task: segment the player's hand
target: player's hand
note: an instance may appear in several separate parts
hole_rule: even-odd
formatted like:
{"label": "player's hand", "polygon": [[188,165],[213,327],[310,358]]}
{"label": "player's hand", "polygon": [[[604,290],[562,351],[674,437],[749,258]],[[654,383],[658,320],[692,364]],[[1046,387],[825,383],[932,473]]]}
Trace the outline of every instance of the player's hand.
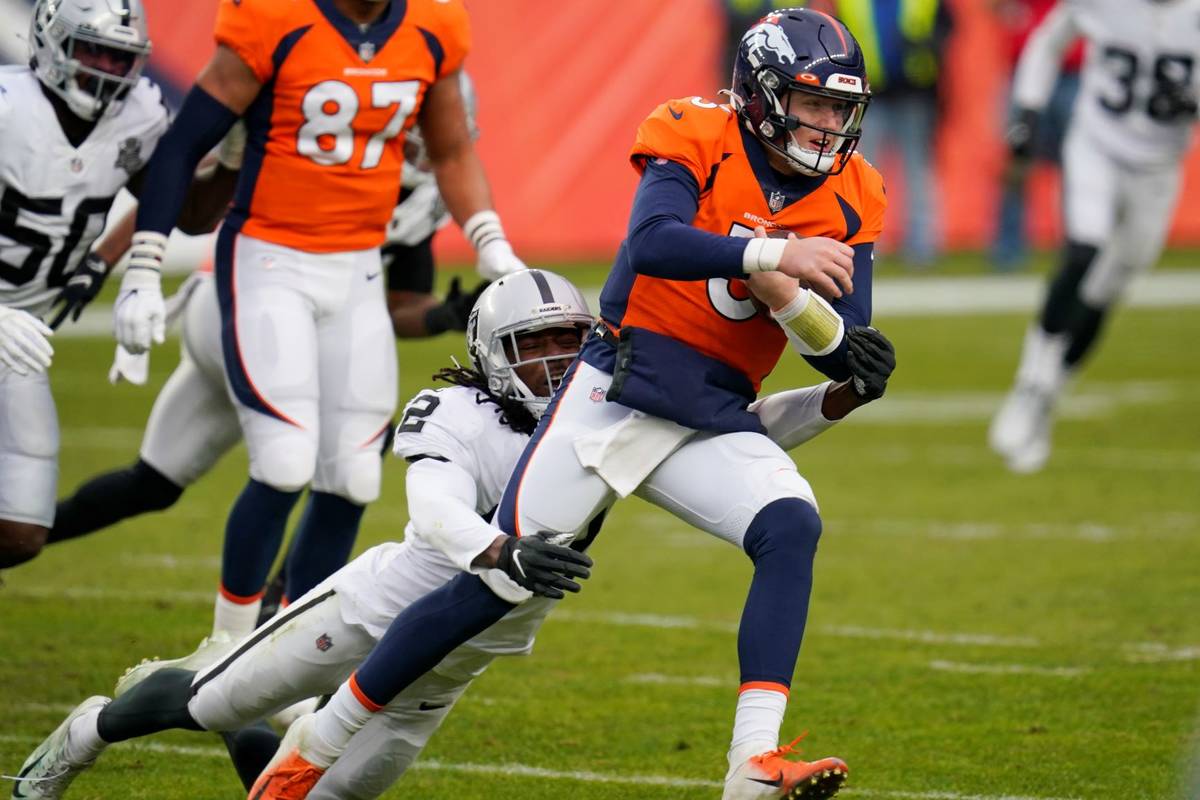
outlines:
{"label": "player's hand", "polygon": [[811,289],[827,300],[832,300],[853,292],[854,250],[850,245],[827,237],[813,237],[799,238],[789,237],[777,271],[798,280],[801,287]]}
{"label": "player's hand", "polygon": [[564,591],[579,592],[582,587],[572,578],[585,579],[589,577],[592,560],[585,554],[549,541],[545,532],[534,535],[508,538],[502,544],[496,567],[506,573],[514,582],[537,595],[559,600],[564,597]]}
{"label": "player's hand", "polygon": [[493,281],[512,273],[527,269],[527,265],[515,254],[509,242],[504,239],[497,239],[486,243],[477,252],[477,272],[486,280]]}
{"label": "player's hand", "polygon": [[1032,158],[1034,141],[1038,119],[1038,113],[1034,110],[1026,108],[1017,108],[1014,113],[1013,118],[1005,132],[1005,141],[1008,147],[1011,159],[1018,166],[1022,167],[1028,164]]}
{"label": "player's hand", "polygon": [[427,332],[432,335],[451,330],[465,331],[470,313],[482,292],[491,282],[482,280],[469,294],[462,291],[460,277],[454,277],[444,302],[426,312],[425,321]]}
{"label": "player's hand", "polygon": [[[746,280],[747,286],[756,299],[773,311],[783,308],[794,300],[799,291],[799,284],[796,279],[777,271],[749,273]],[[768,238],[765,228],[759,225],[754,231],[754,238]],[[796,238],[794,234],[789,233],[787,239]]]}
{"label": "player's hand", "polygon": [[96,252],[89,252],[82,262],[68,275],[66,284],[56,299],[54,305],[62,304],[56,315],[49,324],[52,329],[57,329],[69,316],[72,322],[77,321],[83,310],[98,294],[108,273],[108,266]]}
{"label": "player's hand", "polygon": [[124,275],[114,310],[114,328],[117,341],[131,354],[135,355],[148,351],[152,343],[165,342],[165,309],[161,286],[160,271],[166,244],[166,236],[156,232],[140,231],[134,234],[129,265]]}
{"label": "player's hand", "polygon": [[23,310],[0,306],[0,364],[20,375],[44,372],[50,366],[53,350],[48,339],[54,332],[40,320]]}
{"label": "player's hand", "polygon": [[896,364],[894,347],[883,334],[874,328],[865,326],[854,326],[847,331],[845,336],[848,347],[847,359],[851,374],[851,386],[855,394],[863,400],[870,401],[883,397],[888,380],[895,368]]}

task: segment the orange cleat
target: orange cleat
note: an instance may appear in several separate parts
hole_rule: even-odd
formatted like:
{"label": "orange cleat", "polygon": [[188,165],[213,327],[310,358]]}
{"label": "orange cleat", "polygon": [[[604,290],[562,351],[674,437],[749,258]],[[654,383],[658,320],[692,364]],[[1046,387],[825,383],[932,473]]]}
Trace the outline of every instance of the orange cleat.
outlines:
{"label": "orange cleat", "polygon": [[723,800],[764,800],[768,798],[785,798],[789,800],[821,800],[834,797],[848,777],[848,767],[841,759],[830,757],[811,762],[799,760],[789,760],[784,757],[797,751],[793,748],[802,736],[790,744],[749,758],[731,770],[726,777]]}
{"label": "orange cleat", "polygon": [[300,743],[309,732],[315,718],[315,714],[307,714],[296,721],[288,730],[272,760],[258,777],[248,795],[248,800],[303,800],[315,786],[326,770],[316,766],[300,755]]}

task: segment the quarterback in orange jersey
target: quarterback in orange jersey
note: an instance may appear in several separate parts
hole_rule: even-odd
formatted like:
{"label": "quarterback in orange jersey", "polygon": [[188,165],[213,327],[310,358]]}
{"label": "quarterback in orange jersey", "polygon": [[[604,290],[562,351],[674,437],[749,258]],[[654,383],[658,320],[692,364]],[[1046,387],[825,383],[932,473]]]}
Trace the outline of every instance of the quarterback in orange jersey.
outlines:
{"label": "quarterback in orange jersey", "polygon": [[381,469],[378,449],[396,404],[396,361],[379,251],[400,189],[405,133],[419,122],[437,184],[447,208],[477,249],[480,271],[490,278],[523,268],[504,236],[464,113],[459,76],[470,42],[468,18],[460,0],[221,0],[215,30],[216,48],[148,169],[147,187],[115,313],[116,338],[133,353],[162,340],[163,314],[159,270],[166,235],[177,218],[182,176],[242,117],[247,131],[244,161],[232,206],[218,237],[215,267],[227,387],[234,400],[249,453],[251,478],[229,514],[214,629],[236,639],[254,628],[265,578],[279,547],[288,514],[306,484],[313,490],[290,558],[301,558],[317,580],[338,568],[350,553],[365,504],[379,496]]}
{"label": "quarterback in orange jersey", "polygon": [[[855,151],[869,97],[862,51],[846,27],[831,16],[804,9],[784,9],[766,16],[743,36],[736,60],[728,106],[696,99],[670,101],[641,125],[631,156],[641,178],[625,240],[601,297],[601,320],[540,421],[505,490],[493,523],[517,538],[551,532],[552,542],[581,545],[615,500],[634,493],[745,551],[755,568],[737,639],[741,676],[724,792],[725,800],[829,798],[838,792],[849,771],[841,759],[796,760],[778,739],[806,620],[820,523],[814,492],[776,440],[780,416],[755,394],[789,342],[832,380],[808,390],[813,432],[882,395],[896,363],[892,345],[869,325],[872,248],[885,210],[882,180]],[[455,648],[529,598],[486,573],[461,575],[401,612],[367,658],[324,708],[298,722],[259,781],[260,798],[301,798],[374,713]]]}

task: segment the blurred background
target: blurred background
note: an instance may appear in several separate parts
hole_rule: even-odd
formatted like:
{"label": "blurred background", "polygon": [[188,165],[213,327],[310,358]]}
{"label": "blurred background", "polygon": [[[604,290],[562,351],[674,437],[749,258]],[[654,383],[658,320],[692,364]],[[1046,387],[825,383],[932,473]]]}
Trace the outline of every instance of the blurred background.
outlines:
{"label": "blurred background", "polygon": [[[696,95],[712,98],[728,84],[727,43],[773,4],[759,0],[657,0],[653,2],[514,0],[484,2],[468,2],[476,37],[467,65],[479,90],[480,147],[509,236],[525,259],[544,264],[608,261],[622,237],[635,183],[635,171],[624,166],[638,123],[667,98]],[[970,268],[1018,269],[1025,265],[1026,243],[1035,248],[1053,248],[1060,231],[1053,130],[1027,180],[1009,174],[1003,140],[1010,75],[1024,36],[1054,0],[928,0],[912,4],[926,15],[927,40],[914,54],[866,19],[853,19],[872,3],[815,0],[846,20],[874,58],[876,100],[868,113],[864,150],[888,180],[890,209],[881,249],[908,268],[937,268],[945,253],[976,253],[988,258],[969,260]],[[146,0],[155,47],[150,70],[176,104],[213,49],[211,34],[217,0]],[[1173,247],[1200,247],[1200,156],[1192,155],[1170,237]],[[0,59],[23,62],[30,4],[27,0],[0,0]],[[441,254],[450,261],[469,261],[468,247],[452,226],[437,238]],[[1057,104],[1068,108],[1077,54],[1069,55]]]}

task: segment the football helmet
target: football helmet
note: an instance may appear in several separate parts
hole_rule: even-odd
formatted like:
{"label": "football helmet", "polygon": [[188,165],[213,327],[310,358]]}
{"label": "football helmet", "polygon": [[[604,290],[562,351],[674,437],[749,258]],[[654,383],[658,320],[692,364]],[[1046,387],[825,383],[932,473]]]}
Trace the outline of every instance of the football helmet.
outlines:
{"label": "football helmet", "polygon": [[733,106],[749,131],[766,147],[784,157],[795,170],[810,175],[836,174],[843,170],[857,146],[870,95],[863,52],[846,25],[828,14],[805,8],[780,9],[763,17],[743,35],[737,51],[729,94]]}
{"label": "football helmet", "polygon": [[[405,166],[414,168],[411,170],[406,168],[403,172],[404,185],[411,186],[410,179],[417,177],[410,174],[414,169],[426,174],[431,168],[425,144],[419,126],[415,125],[406,134],[403,147]],[[468,129],[472,140],[478,139],[479,133],[476,121],[477,100],[473,82],[465,70],[459,70],[459,86],[463,101]]]}
{"label": "football helmet", "polygon": [[65,101],[69,109],[80,118],[93,120],[119,109],[126,94],[138,81],[151,48],[142,0],[37,0],[30,27],[31,66],[42,83]]}
{"label": "football helmet", "polygon": [[554,376],[553,362],[571,362],[576,356],[560,355],[518,360],[517,336],[548,328],[577,327],[584,335],[594,322],[584,297],[571,282],[559,275],[539,269],[528,269],[507,275],[490,284],[482,293],[469,316],[467,328],[468,349],[473,366],[487,381],[488,390],[496,397],[514,399],[522,403],[535,417],[539,417],[550,401],[550,397],[536,396],[517,374],[516,368],[540,361],[547,374],[547,385],[554,391],[562,378]]}

